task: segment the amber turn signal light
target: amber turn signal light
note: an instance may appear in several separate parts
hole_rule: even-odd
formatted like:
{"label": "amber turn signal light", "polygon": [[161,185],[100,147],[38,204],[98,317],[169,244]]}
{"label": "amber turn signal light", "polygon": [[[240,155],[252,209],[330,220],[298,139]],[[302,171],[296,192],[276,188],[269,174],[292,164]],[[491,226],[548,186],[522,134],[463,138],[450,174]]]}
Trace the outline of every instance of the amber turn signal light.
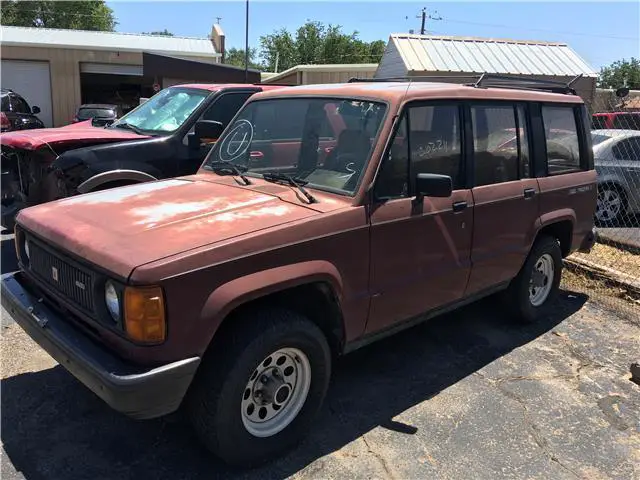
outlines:
{"label": "amber turn signal light", "polygon": [[126,287],[125,292],[124,311],[125,329],[127,334],[132,340],[143,343],[159,343],[165,340],[166,335],[165,308],[162,289],[159,287]]}

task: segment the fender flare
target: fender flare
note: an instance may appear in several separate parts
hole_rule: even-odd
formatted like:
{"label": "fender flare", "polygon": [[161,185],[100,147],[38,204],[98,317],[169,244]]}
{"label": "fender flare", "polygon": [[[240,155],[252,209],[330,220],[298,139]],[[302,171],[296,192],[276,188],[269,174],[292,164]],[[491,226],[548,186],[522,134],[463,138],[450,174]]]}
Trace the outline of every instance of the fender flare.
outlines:
{"label": "fender flare", "polygon": [[138,170],[122,169],[116,169],[94,175],[82,183],[77,187],[77,191],[82,194],[87,193],[99,186],[109,182],[127,180],[125,181],[141,182],[145,182],[158,180],[157,178],[147,173]]}
{"label": "fender flare", "polygon": [[539,231],[549,225],[563,221],[570,221],[572,227],[572,231],[575,226],[577,220],[576,215],[573,209],[563,208],[546,213],[540,216],[539,223],[539,227],[536,236],[539,232]]}
{"label": "fender flare", "polygon": [[226,317],[234,310],[242,305],[265,296],[298,286],[318,282],[327,283],[333,290],[339,303],[341,303],[343,289],[342,278],[338,270],[332,263],[322,260],[316,260],[282,266],[256,272],[230,281],[216,288],[207,298],[201,311],[201,320],[205,322],[207,334],[203,336],[206,340],[205,349]]}

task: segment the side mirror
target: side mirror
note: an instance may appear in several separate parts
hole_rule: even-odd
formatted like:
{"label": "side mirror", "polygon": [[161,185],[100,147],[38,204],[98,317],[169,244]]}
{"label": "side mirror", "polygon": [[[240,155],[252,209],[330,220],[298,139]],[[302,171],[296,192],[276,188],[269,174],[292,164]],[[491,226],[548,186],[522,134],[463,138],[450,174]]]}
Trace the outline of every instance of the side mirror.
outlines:
{"label": "side mirror", "polygon": [[452,180],[450,176],[435,174],[419,173],[416,178],[416,185],[415,183],[417,199],[421,200],[424,196],[431,197],[450,197],[453,191],[452,184]]}
{"label": "side mirror", "polygon": [[33,106],[32,109],[32,113],[37,115],[37,114],[41,113],[41,109],[37,106]]}
{"label": "side mirror", "polygon": [[627,87],[621,87],[617,89],[615,93],[618,98],[627,97],[625,96],[629,95],[630,89]]}
{"label": "side mirror", "polygon": [[224,130],[224,126],[221,122],[210,120],[200,120],[195,123],[194,132],[196,138],[200,140],[205,139],[213,140],[217,140]]}

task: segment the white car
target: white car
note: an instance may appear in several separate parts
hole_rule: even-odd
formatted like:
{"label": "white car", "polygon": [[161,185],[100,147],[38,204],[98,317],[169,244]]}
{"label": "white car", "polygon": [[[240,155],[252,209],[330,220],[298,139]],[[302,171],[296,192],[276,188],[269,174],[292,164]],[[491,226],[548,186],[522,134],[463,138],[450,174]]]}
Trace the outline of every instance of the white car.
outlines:
{"label": "white car", "polygon": [[592,130],[592,135],[595,167],[598,177],[598,195],[596,215],[596,220],[602,225],[615,225],[635,214],[640,214],[640,130],[611,129]]}

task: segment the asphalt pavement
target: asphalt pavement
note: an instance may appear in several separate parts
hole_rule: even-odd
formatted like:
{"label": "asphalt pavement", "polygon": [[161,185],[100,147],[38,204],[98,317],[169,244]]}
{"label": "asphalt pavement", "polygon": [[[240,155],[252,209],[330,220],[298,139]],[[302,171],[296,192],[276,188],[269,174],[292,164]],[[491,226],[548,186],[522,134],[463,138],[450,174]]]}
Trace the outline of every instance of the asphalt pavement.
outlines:
{"label": "asphalt pavement", "polygon": [[324,409],[306,441],[290,454],[260,469],[247,472],[228,469],[203,450],[180,413],[152,421],[134,421],[112,411],[33,343],[16,324],[4,325],[2,339],[2,479],[120,479],[311,478],[376,478],[485,479],[489,478],[594,479],[638,479],[640,474],[640,387],[630,381],[629,367],[640,351],[640,326],[637,320],[606,309],[583,296],[564,291],[552,315],[537,325],[517,326],[501,310],[500,302],[491,298],[353,353],[338,362]]}

